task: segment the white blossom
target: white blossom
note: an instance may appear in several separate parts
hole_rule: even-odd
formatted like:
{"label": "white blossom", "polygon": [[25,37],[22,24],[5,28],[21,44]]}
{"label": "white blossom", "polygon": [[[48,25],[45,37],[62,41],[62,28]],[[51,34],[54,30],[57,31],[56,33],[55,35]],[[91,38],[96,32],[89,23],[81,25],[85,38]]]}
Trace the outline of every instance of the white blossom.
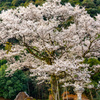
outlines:
{"label": "white blossom", "polygon": [[[5,44],[9,39],[16,38],[19,42],[17,45],[15,42],[11,49],[11,51],[7,54],[5,50],[0,50],[0,59],[4,58],[8,60],[8,66],[9,64],[7,71],[11,69],[11,75],[15,70],[19,69],[23,69],[21,68],[27,66],[33,74],[30,75],[32,76],[36,75],[38,76],[38,80],[50,80],[50,76],[54,75],[59,76],[64,72],[65,76],[63,80],[61,78],[62,82],[65,78],[66,81],[73,79],[74,81],[74,86],[79,87],[77,86],[83,87],[88,83],[90,83],[90,75],[91,71],[88,71],[88,65],[84,64],[82,64],[83,59],[86,57],[100,57],[100,16],[99,14],[95,17],[96,19],[91,18],[89,14],[85,11],[85,8],[81,8],[77,5],[78,6],[73,7],[68,3],[64,5],[61,5],[60,2],[62,0],[48,0],[41,6],[36,7],[32,4],[28,4],[30,5],[26,7],[18,7],[15,9],[10,9],[6,11],[2,11],[0,15],[0,44]],[[68,23],[66,22],[69,21],[69,18],[71,22],[69,26],[63,27],[62,23]],[[17,55],[20,56],[19,61],[13,60],[13,56]],[[28,51],[28,52],[25,51],[26,47]],[[59,26],[61,26],[59,31]],[[80,80],[81,82],[78,81]]]}

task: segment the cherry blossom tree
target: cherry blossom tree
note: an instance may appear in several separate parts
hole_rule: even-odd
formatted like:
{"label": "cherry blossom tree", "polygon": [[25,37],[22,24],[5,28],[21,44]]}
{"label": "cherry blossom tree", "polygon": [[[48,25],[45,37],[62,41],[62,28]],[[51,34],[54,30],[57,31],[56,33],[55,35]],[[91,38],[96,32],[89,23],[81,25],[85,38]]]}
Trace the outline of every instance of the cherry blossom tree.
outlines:
{"label": "cherry blossom tree", "polygon": [[[82,63],[84,59],[84,58],[95,57],[100,57],[100,15],[98,14],[95,18],[91,18],[89,14],[85,11],[85,8],[81,8],[81,7],[77,5],[78,6],[73,7],[68,3],[64,5],[60,5],[60,0],[47,0],[47,2],[46,2],[41,6],[36,7],[35,5],[31,4],[27,7],[19,7],[15,9],[10,9],[6,11],[2,11],[0,15],[0,44],[4,44],[7,49],[5,50],[1,49],[0,52],[0,59],[7,59],[8,61],[8,67],[7,71],[11,70],[10,71],[11,75],[15,70],[20,69],[23,67],[28,67],[32,73],[32,76],[36,75],[38,76],[38,80],[42,80],[41,82],[45,80],[49,80],[50,81],[55,100],[57,99],[57,82],[61,80],[65,80],[64,83],[73,79],[72,83],[74,87],[75,85],[76,91],[80,86],[82,90],[85,86],[89,86],[87,84],[91,82],[90,79],[90,75],[91,71],[87,71],[89,66]],[[18,40],[18,43],[9,42],[10,40],[14,39]],[[18,61],[17,62],[14,58],[15,55],[20,56]],[[81,95],[79,95],[79,99],[77,100],[81,100]]]}

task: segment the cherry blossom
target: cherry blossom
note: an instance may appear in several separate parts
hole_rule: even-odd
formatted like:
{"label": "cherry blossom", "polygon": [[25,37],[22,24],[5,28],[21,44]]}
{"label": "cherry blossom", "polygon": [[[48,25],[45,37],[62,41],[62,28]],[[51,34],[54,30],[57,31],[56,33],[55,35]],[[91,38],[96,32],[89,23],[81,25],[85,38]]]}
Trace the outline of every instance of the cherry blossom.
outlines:
{"label": "cherry blossom", "polygon": [[[65,84],[73,78],[73,82],[69,84],[71,85],[72,84],[76,89],[77,90],[79,86],[83,89],[86,85],[88,88],[88,84],[92,81],[90,81],[90,77],[91,71],[88,71],[88,65],[82,63],[84,59],[85,58],[96,57],[96,58],[100,57],[100,15],[95,16],[95,19],[91,17],[90,16],[85,10],[85,8],[81,8],[78,5],[74,7],[72,7],[70,3],[63,5],[60,4],[60,0],[48,0],[41,6],[36,7],[36,6],[32,4],[28,4],[30,5],[26,7],[18,7],[15,9],[10,9],[6,11],[2,11],[0,15],[0,44],[4,44],[6,46],[7,42],[13,38],[18,39],[18,43],[12,43],[11,41],[12,46],[11,49],[7,55],[7,50],[0,49],[0,59],[7,59],[8,61],[8,67],[7,71],[11,70],[11,75],[15,70],[20,69],[24,67],[28,67],[32,73],[31,76],[38,75],[38,79],[40,83],[42,79],[42,82],[46,80],[51,81],[51,87],[56,80],[55,87],[58,83],[57,82],[62,80]],[[55,99],[56,100],[57,94],[57,86],[52,89],[55,96],[56,94]],[[17,62],[14,58],[15,55],[19,56],[19,60]],[[66,22],[70,21],[69,24]],[[100,65],[97,65],[97,69],[98,67]]]}

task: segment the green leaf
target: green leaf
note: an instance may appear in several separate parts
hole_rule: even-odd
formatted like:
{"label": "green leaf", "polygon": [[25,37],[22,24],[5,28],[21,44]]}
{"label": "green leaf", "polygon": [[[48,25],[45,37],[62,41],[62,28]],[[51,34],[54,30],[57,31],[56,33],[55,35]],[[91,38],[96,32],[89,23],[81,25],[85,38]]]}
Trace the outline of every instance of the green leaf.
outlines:
{"label": "green leaf", "polygon": [[11,51],[12,45],[10,42],[6,42],[5,49],[6,50],[8,51],[6,52],[7,54]]}

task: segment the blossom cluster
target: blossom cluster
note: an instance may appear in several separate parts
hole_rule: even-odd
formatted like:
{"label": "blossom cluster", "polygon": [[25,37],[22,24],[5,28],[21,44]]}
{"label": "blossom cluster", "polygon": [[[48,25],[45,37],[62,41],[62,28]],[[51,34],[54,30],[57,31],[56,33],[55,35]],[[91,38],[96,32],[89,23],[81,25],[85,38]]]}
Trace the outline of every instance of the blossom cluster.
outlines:
{"label": "blossom cluster", "polygon": [[[38,79],[41,80],[49,80],[51,75],[55,74],[56,76],[60,76],[63,72],[69,75],[66,80],[74,79],[74,81],[78,80],[82,80],[80,84],[83,86],[86,83],[90,83],[89,77],[90,79],[90,73],[88,70],[88,65],[83,64],[79,64],[80,62],[77,63],[78,60],[87,57],[100,57],[100,15],[98,14],[95,18],[95,19],[91,17],[90,16],[85,10],[85,8],[81,8],[77,5],[78,6],[73,7],[68,3],[64,5],[60,5],[60,0],[47,0],[47,2],[46,2],[41,6],[36,7],[36,6],[32,4],[28,4],[30,5],[26,7],[18,7],[15,9],[10,9],[6,11],[2,11],[0,15],[0,44],[5,44],[9,39],[16,38],[19,42],[18,44],[14,44],[11,49],[11,50],[7,55],[5,50],[0,50],[0,59],[4,58],[8,60],[9,62],[9,66],[7,70],[12,70],[11,72],[12,74],[15,70],[20,69],[25,66],[29,67],[30,71],[33,72],[33,75],[39,75]],[[66,25],[69,18],[71,18],[71,22],[69,26],[64,27],[60,24],[66,23]],[[17,55],[20,56],[19,61],[13,60],[13,56]],[[61,31],[58,28],[60,26],[61,26]],[[25,48],[27,48],[29,52],[28,51],[27,53]],[[80,71],[80,67],[82,67],[81,69]]]}

